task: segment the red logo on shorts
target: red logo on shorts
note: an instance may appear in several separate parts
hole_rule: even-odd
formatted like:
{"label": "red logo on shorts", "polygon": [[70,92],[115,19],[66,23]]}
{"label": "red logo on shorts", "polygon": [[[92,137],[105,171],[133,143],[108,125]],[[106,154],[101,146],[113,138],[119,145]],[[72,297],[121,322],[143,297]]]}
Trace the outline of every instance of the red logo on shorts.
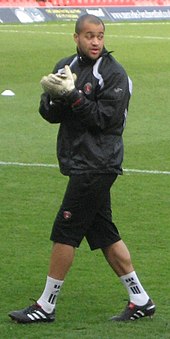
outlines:
{"label": "red logo on shorts", "polygon": [[71,218],[72,215],[70,211],[64,211],[63,214],[64,219],[66,219],[66,220]]}

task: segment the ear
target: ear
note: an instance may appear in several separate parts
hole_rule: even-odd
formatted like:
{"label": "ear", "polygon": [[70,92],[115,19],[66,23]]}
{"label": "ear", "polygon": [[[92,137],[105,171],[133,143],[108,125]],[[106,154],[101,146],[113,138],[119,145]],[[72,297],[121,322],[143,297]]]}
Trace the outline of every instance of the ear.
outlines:
{"label": "ear", "polygon": [[74,33],[74,40],[77,45],[78,39],[78,34],[76,33]]}

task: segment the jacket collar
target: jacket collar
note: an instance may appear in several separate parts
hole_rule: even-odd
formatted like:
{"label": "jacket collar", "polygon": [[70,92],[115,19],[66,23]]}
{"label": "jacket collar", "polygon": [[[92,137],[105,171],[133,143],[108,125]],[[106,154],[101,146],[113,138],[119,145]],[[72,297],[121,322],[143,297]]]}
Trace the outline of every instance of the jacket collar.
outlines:
{"label": "jacket collar", "polygon": [[[86,64],[87,65],[93,65],[95,64],[97,60],[96,59],[94,60],[88,57],[85,54],[81,53],[77,48],[78,63],[79,61],[80,65]],[[112,52],[108,52],[105,48],[106,47],[104,47],[99,57],[99,59],[102,55],[103,56],[110,54]]]}

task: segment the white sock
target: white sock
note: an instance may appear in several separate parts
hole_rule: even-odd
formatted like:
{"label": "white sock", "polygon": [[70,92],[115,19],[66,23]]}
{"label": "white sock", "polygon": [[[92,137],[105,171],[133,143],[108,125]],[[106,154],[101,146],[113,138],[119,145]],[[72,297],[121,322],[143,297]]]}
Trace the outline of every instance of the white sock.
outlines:
{"label": "white sock", "polygon": [[50,313],[54,310],[56,303],[57,298],[60,291],[60,289],[64,281],[54,279],[48,276],[47,277],[45,288],[41,296],[37,301],[37,302],[42,308],[45,312]]}
{"label": "white sock", "polygon": [[132,272],[126,275],[119,277],[126,288],[128,292],[129,296],[131,302],[139,306],[141,306],[145,305],[148,301],[149,297],[148,295],[142,286],[135,272],[135,271]]}

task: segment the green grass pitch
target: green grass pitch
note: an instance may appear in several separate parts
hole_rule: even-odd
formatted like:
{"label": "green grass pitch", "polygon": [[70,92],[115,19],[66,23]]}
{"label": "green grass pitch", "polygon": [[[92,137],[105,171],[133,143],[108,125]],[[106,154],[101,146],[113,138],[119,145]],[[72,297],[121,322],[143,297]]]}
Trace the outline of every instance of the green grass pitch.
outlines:
{"label": "green grass pitch", "polygon": [[[120,177],[112,190],[113,217],[124,240],[130,249],[134,265],[142,283],[157,305],[157,311],[153,319],[142,319],[134,323],[116,324],[108,321],[109,317],[123,309],[126,303],[127,294],[120,282],[107,265],[100,251],[90,252],[87,244],[84,240],[76,253],[75,261],[68,275],[58,300],[57,321],[51,324],[19,325],[11,322],[7,315],[9,311],[27,306],[32,302],[28,298],[38,298],[44,287],[48,266],[51,245],[49,237],[54,218],[61,201],[67,181],[59,172],[58,168],[48,167],[10,165],[9,163],[56,164],[55,147],[57,126],[48,124],[38,114],[39,100],[41,92],[40,80],[43,75],[50,73],[57,60],[75,52],[75,46],[72,36],[74,29],[74,22],[31,25],[0,25],[1,52],[0,65],[1,74],[0,83],[0,94],[6,89],[11,89],[16,95],[11,97],[0,96],[1,145],[0,154],[1,195],[0,258],[0,284],[1,294],[0,317],[0,338],[5,339],[29,339],[38,338],[77,339],[81,338],[106,339],[118,338],[123,339],[170,339],[170,300],[169,296],[170,278],[169,262],[170,258],[170,174],[170,111],[170,95],[169,90],[170,68],[170,22],[162,22],[106,24],[106,33],[105,44],[119,62],[123,64],[133,81],[134,88],[126,128],[124,134],[125,154],[123,167],[127,170],[131,169],[144,170],[137,172],[125,171],[124,175]],[[154,174],[155,169],[160,174]]]}

